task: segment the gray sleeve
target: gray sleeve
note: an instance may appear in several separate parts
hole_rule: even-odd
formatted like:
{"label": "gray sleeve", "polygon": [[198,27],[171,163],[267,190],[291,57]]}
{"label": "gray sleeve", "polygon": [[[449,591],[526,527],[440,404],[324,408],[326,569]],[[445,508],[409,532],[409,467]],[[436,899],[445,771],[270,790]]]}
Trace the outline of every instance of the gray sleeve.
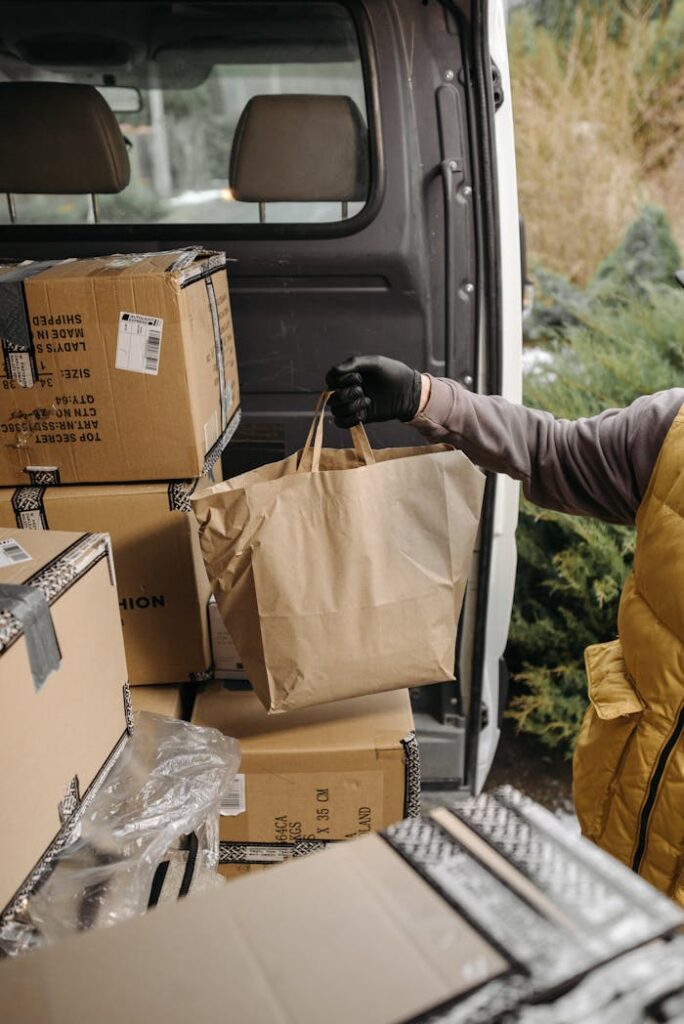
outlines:
{"label": "gray sleeve", "polygon": [[464,452],[474,463],[487,470],[504,473],[522,482],[525,495],[539,506],[573,514],[593,516],[614,523],[633,524],[663,442],[679,409],[684,405],[684,387],[641,397],[625,409],[609,409],[594,417],[572,421],[555,419],[551,414],[516,405],[500,397],[473,394],[454,381],[432,377],[430,397],[424,411],[412,423],[430,442],[447,441]]}

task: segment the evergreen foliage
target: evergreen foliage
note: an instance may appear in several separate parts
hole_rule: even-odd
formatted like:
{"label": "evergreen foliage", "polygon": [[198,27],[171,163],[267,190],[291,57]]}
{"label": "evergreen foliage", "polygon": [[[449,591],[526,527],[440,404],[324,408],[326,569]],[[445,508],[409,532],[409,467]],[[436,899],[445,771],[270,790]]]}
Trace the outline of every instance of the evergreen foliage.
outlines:
{"label": "evergreen foliage", "polygon": [[[666,220],[659,211],[647,207],[629,229],[615,252],[607,259],[584,295],[556,275],[545,276],[559,328],[538,319],[537,328],[553,358],[528,374],[525,389],[525,403],[569,419],[597,414],[605,408],[626,406],[640,395],[684,384],[684,291],[669,283],[670,270],[679,264],[679,256]],[[518,578],[507,660],[518,682],[509,713],[521,730],[537,735],[543,743],[570,752],[586,705],[583,650],[586,645],[615,638],[619,592],[632,563],[634,531],[627,528],[542,510],[523,500],[518,533]]]}
{"label": "evergreen foliage", "polygon": [[629,227],[623,239],[615,249],[599,266],[590,287],[592,298],[609,297],[631,291],[644,297],[648,285],[663,284],[672,286],[674,272],[680,268],[680,254],[664,212],[656,207],[647,205]]}

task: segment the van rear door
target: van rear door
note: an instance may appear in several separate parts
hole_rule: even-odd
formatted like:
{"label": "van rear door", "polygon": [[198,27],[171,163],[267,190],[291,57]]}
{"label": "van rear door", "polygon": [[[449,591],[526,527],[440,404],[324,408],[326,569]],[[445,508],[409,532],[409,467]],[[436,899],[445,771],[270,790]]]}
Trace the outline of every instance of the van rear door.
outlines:
{"label": "van rear door", "polygon": [[[515,174],[502,4],[400,0],[234,0],[179,5],[65,2],[58,5],[26,2],[0,5],[0,78],[88,82],[105,90],[130,89],[140,101],[116,112],[130,147],[131,184],[119,194],[97,197],[97,224],[87,196],[14,196],[15,222],[0,226],[0,257],[49,259],[115,252],[171,249],[193,241],[227,252],[243,399],[243,425],[225,453],[224,472],[232,475],[295,450],[302,442],[328,367],[351,353],[384,353],[476,389],[519,395],[520,314]],[[501,668],[514,579],[515,488],[491,479],[460,639],[455,682],[413,691],[426,782],[475,790],[482,785],[496,746],[505,674]],[[375,445],[406,444],[407,426],[388,423],[370,428]],[[330,444],[344,445],[347,438],[330,426]],[[499,72],[495,102],[492,56]]]}

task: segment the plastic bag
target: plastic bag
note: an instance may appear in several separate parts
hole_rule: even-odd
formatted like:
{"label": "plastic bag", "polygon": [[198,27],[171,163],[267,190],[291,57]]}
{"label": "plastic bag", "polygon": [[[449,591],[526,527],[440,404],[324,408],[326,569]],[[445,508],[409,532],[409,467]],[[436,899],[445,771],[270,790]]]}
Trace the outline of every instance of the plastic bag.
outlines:
{"label": "plastic bag", "polygon": [[152,904],[222,882],[216,871],[218,863],[218,824],[222,794],[232,785],[240,761],[239,744],[216,730],[141,711],[135,715],[133,733],[80,819],[78,837],[55,857],[45,878],[0,934],[0,946],[8,955],[50,943],[87,929],[113,924],[144,912]]}

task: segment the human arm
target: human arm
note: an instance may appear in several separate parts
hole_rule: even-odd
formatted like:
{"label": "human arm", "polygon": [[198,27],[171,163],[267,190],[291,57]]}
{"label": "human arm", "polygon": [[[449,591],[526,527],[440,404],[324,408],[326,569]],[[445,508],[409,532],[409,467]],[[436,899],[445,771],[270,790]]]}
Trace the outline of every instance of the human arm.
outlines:
{"label": "human arm", "polygon": [[[527,498],[544,507],[574,514],[594,516],[612,522],[633,524],[666,434],[684,400],[684,389],[673,389],[639,398],[625,409],[609,409],[594,417],[569,421],[558,419],[547,413],[511,403],[500,397],[474,394],[452,380],[428,377],[429,396],[422,412],[416,413],[425,398],[427,374],[421,376],[419,389],[409,387],[413,371],[406,367],[403,414],[430,442],[447,441],[462,450],[473,462],[485,469],[506,474],[521,481]],[[363,360],[379,357],[357,357],[355,373],[360,377],[359,387],[364,398]],[[376,388],[379,371],[377,362],[373,363]],[[383,406],[382,396],[371,409]],[[407,415],[412,400],[414,417]],[[356,409],[363,419],[363,404]],[[400,372],[393,368],[394,379]]]}
{"label": "human arm", "polygon": [[608,409],[593,417],[574,420],[557,419],[549,413],[510,403],[501,397],[474,394],[452,380],[430,378],[430,394],[424,408],[412,423],[429,441],[448,440],[484,469],[505,473],[522,482],[526,497],[540,506],[574,514],[587,515],[614,522],[633,524],[664,440],[678,410],[684,405],[684,389],[675,389],[641,397],[624,409]]}

